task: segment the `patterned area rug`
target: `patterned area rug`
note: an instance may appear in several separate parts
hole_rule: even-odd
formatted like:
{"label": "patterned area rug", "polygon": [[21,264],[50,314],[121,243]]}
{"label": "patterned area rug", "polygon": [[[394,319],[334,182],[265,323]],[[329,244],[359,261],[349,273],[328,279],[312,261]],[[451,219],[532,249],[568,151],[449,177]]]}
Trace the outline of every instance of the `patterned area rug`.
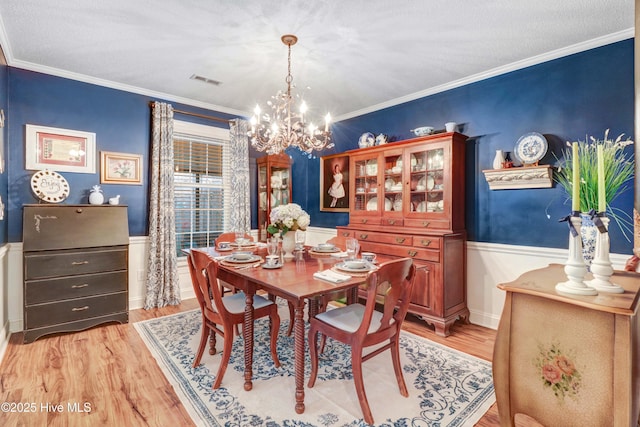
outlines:
{"label": "patterned area rug", "polygon": [[[200,313],[196,310],[136,323],[136,328],[197,426],[263,426],[267,427],[312,426],[337,427],[367,425],[363,420],[351,374],[349,347],[328,339],[314,388],[306,388],[310,364],[307,355],[305,386],[305,413],[298,415],[294,411],[295,398],[293,337],[285,336],[289,314],[283,305],[278,350],[281,367],[276,369],[270,357],[267,319],[256,320],[255,333],[253,390],[246,392],[243,388],[243,341],[236,336],[230,361],[220,389],[211,389],[221,355],[210,356],[206,349],[199,367],[192,368],[193,358],[199,342],[201,322]],[[495,401],[490,363],[403,331],[401,339],[401,359],[409,394],[408,399],[400,396],[388,351],[363,363],[365,388],[373,416],[378,426],[473,426]],[[219,352],[223,343],[219,339],[217,345]]]}

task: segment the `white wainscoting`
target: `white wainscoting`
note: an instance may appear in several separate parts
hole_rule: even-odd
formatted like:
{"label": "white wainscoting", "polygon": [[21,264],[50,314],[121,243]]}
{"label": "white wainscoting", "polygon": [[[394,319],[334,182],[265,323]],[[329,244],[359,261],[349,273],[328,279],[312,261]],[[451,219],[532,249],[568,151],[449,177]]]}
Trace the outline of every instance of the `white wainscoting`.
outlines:
{"label": "white wainscoting", "polygon": [[[471,323],[497,329],[504,301],[504,292],[497,288],[497,284],[512,281],[524,272],[545,266],[551,263],[565,263],[568,254],[568,250],[473,242],[467,242],[467,297]],[[10,333],[23,330],[23,288],[22,243],[12,243],[0,248],[0,279],[3,291],[0,295],[0,318],[2,322],[0,333],[0,360],[4,353]],[[146,261],[148,254],[148,241],[146,236],[130,237],[129,260],[129,309],[143,308],[145,299]],[[181,299],[193,298],[194,294],[185,258],[179,261],[179,271]],[[311,227],[307,230],[307,244],[313,245],[328,240],[336,235],[335,229]],[[630,255],[611,254],[611,260],[615,269],[621,270]]]}

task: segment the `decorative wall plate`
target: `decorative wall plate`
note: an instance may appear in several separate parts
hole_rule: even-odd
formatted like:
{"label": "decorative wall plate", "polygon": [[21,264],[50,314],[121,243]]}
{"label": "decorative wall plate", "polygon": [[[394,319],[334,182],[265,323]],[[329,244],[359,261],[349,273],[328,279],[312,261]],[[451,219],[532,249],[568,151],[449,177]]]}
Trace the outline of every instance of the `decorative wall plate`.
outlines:
{"label": "decorative wall plate", "polygon": [[543,158],[547,151],[548,145],[546,138],[542,134],[535,132],[531,132],[521,136],[515,144],[514,153],[516,157],[523,165],[530,164],[536,164],[539,160]]}
{"label": "decorative wall plate", "polygon": [[35,173],[34,174],[31,179],[31,188],[35,195],[41,200],[52,203],[58,203],[64,201],[68,196],[70,192],[69,184],[63,176],[56,172],[48,170],[42,170]]}

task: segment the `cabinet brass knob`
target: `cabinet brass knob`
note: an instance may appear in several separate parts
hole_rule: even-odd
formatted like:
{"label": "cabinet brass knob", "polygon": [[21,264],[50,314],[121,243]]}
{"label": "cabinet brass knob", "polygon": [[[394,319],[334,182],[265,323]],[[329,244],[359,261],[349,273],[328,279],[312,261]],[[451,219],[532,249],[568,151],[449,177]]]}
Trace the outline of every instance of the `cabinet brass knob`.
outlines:
{"label": "cabinet brass knob", "polygon": [[428,227],[430,223],[429,221],[423,221],[423,225],[424,227]]}
{"label": "cabinet brass knob", "polygon": [[344,232],[342,234],[344,237],[348,237],[350,234],[350,232]]}
{"label": "cabinet brass knob", "polygon": [[368,234],[361,234],[360,237],[361,239],[366,240],[368,238]]}
{"label": "cabinet brass knob", "polygon": [[396,220],[392,219],[390,220],[388,220],[388,224],[390,225],[394,225],[396,222]]}
{"label": "cabinet brass knob", "polygon": [[75,261],[70,264],[74,265],[82,265],[87,264],[90,262],[85,260],[86,261],[81,261],[77,262]]}
{"label": "cabinet brass knob", "polygon": [[366,224],[368,220],[369,219],[362,219],[361,223],[362,222],[364,224]]}
{"label": "cabinet brass knob", "polygon": [[424,246],[429,246],[431,242],[431,240],[421,240],[421,244]]}
{"label": "cabinet brass knob", "polygon": [[72,308],[71,312],[72,311],[75,312],[79,311],[83,311],[89,309],[89,306],[86,306],[82,307],[76,307]]}
{"label": "cabinet brass knob", "polygon": [[89,286],[89,285],[85,283],[85,284],[76,285],[72,285],[71,288],[74,289],[84,288]]}
{"label": "cabinet brass knob", "polygon": [[401,244],[405,242],[406,238],[396,237],[396,243]]}
{"label": "cabinet brass knob", "polygon": [[415,257],[417,255],[417,251],[411,250],[412,251],[408,251],[408,255],[411,257]]}
{"label": "cabinet brass knob", "polygon": [[77,207],[76,212],[80,214],[81,212],[82,214],[83,210],[82,208],[78,208]]}

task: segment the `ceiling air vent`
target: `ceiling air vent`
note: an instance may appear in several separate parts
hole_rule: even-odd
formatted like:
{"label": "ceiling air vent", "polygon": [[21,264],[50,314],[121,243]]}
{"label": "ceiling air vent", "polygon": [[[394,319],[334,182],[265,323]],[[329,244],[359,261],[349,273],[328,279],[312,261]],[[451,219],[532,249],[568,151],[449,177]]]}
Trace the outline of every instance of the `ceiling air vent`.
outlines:
{"label": "ceiling air vent", "polygon": [[217,86],[218,86],[222,83],[219,81],[211,79],[201,76],[194,74],[190,76],[190,79],[201,81],[203,82]]}

